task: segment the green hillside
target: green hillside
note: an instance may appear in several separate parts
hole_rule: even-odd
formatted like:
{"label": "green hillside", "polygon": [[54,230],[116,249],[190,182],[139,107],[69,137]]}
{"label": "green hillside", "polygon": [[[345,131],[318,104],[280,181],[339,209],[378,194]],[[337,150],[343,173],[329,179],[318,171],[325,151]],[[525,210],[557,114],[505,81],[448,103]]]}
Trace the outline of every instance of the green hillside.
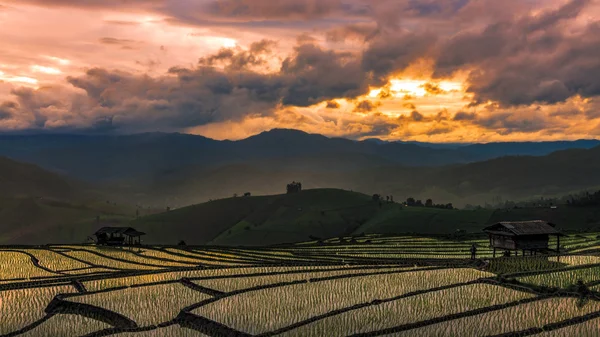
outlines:
{"label": "green hillside", "polygon": [[[107,202],[105,195],[85,184],[46,170],[31,164],[17,162],[0,156],[0,244],[36,244],[54,242],[82,242],[89,235],[95,231],[97,226],[97,216],[103,222],[127,223],[136,215],[136,208],[122,203]],[[151,212],[145,209],[142,214]]]}
{"label": "green hillside", "polygon": [[147,233],[144,241],[151,243],[174,244],[182,240],[189,244],[250,245],[262,245],[305,241],[317,238],[327,238],[363,234],[400,234],[407,233],[430,234],[451,234],[459,230],[480,234],[484,225],[505,220],[528,220],[541,219],[556,223],[563,231],[600,230],[600,208],[575,208],[564,206],[557,209],[541,208],[527,208],[499,210],[482,209],[476,210],[454,210],[419,207],[405,207],[396,203],[380,203],[372,201],[370,196],[356,192],[334,189],[311,189],[296,194],[253,197],[241,197],[222,199],[145,217],[132,221],[131,225]]}
{"label": "green hillside", "polygon": [[379,205],[371,201],[371,197],[360,193],[331,189],[313,189],[296,194],[253,197],[240,197],[217,200],[156,215],[145,217],[132,222],[133,226],[148,233],[146,240],[150,242],[167,242],[174,243],[184,239],[187,243],[243,244],[249,244],[290,242],[308,239],[310,236],[327,237],[341,233],[349,234],[362,225],[378,211]]}

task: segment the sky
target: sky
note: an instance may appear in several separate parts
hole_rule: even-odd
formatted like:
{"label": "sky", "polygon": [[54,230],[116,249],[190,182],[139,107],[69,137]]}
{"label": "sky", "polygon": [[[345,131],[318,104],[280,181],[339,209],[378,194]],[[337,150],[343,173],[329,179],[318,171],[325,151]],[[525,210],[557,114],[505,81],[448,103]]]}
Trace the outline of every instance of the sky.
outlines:
{"label": "sky", "polygon": [[240,139],[274,128],[289,128],[336,137],[435,142],[471,142],[565,140],[600,137],[600,0],[140,0],[0,0],[0,132],[42,132],[107,134],[123,134],[155,131],[193,133],[217,139]]}

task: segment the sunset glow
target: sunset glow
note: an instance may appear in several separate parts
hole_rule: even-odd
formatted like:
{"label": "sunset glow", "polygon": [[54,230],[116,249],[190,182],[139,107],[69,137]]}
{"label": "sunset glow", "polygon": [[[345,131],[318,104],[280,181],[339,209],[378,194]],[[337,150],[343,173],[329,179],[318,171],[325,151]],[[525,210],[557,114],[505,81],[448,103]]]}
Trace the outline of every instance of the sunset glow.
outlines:
{"label": "sunset glow", "polygon": [[[245,7],[245,1],[203,2],[136,0],[126,4],[119,1],[0,0],[0,25],[11,28],[0,31],[4,49],[0,53],[0,101],[15,107],[0,120],[0,130],[21,126],[83,130],[94,127],[98,120],[111,120],[110,132],[177,131],[198,133],[212,137],[237,139],[275,127],[293,128],[334,136],[451,142],[506,140],[600,138],[600,121],[597,76],[593,76],[599,59],[590,57],[600,41],[594,30],[598,23],[599,3],[581,0],[521,1],[511,0],[501,5],[466,0],[450,7],[449,2],[433,1],[416,7],[413,1],[355,1],[342,7],[337,0],[325,0],[318,7],[311,6],[253,2],[253,7]],[[43,87],[44,91],[25,92],[20,87],[35,89]],[[32,114],[39,117],[35,125],[28,125]],[[580,50],[577,57],[570,56],[573,50]]]}

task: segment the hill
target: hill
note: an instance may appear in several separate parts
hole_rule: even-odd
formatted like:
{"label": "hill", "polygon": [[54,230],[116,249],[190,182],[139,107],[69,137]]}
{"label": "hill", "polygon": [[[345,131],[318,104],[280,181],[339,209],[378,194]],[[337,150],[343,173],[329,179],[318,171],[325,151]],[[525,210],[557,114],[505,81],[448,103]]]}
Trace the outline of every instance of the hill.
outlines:
{"label": "hill", "polygon": [[355,192],[332,189],[312,189],[295,194],[252,197],[240,197],[217,200],[145,217],[132,221],[130,225],[149,234],[144,238],[147,243],[175,244],[183,239],[188,244],[244,245],[264,245],[313,240],[319,238],[340,237],[373,233],[380,234],[399,234],[408,233],[431,234],[453,234],[459,229],[473,233],[481,233],[481,229],[487,224],[505,220],[528,220],[541,219],[557,223],[564,230],[600,230],[600,208],[577,209],[568,207],[561,207],[557,209],[542,208],[495,210],[484,209],[474,210],[453,210],[419,207],[404,207],[397,203],[375,203],[370,196]]}
{"label": "hill", "polygon": [[105,200],[105,196],[92,188],[88,185],[45,170],[35,165],[17,162],[0,156],[0,244],[13,243],[47,243],[49,239],[66,240],[75,240],[80,243],[87,237],[74,235],[78,227],[88,232],[97,227],[95,218],[100,217],[102,221],[128,221],[132,219],[136,212],[134,207],[123,204],[116,204]]}
{"label": "hill", "polygon": [[376,193],[394,196],[397,201],[411,197],[424,200],[431,198],[437,202],[452,203],[456,206],[494,204],[504,200],[520,200],[536,198],[561,196],[584,190],[597,190],[600,185],[600,176],[596,174],[600,168],[600,147],[589,149],[574,149],[559,151],[546,156],[510,156],[467,164],[431,167],[412,167],[386,163],[367,168],[353,165],[352,159],[357,157],[343,154],[307,158],[299,157],[286,159],[280,166],[265,165],[265,162],[248,162],[208,168],[196,167],[163,172],[120,189],[118,193],[140,203],[176,207],[199,203],[216,198],[223,198],[247,192],[257,195],[275,194],[283,192],[286,184],[293,180],[304,182],[306,188],[335,188],[359,191],[370,195]]}
{"label": "hill", "polygon": [[248,138],[236,141],[219,141],[200,136],[176,133],[152,133],[119,135],[30,134],[26,135],[6,134],[0,135],[0,154],[20,161],[33,163],[51,171],[62,173],[75,178],[91,181],[127,181],[144,178],[148,180],[163,173],[189,169],[202,170],[230,165],[247,164],[277,169],[289,169],[288,160],[292,159],[297,163],[303,163],[302,170],[321,171],[327,158],[338,156],[353,165],[342,165],[342,161],[331,169],[343,170],[354,169],[369,169],[385,165],[420,166],[435,166],[475,162],[508,155],[545,155],[558,150],[573,148],[589,148],[600,145],[600,140],[587,140],[568,142],[508,143],[476,144],[460,146],[456,144],[449,145],[408,142],[389,142],[369,140],[359,141],[341,138],[330,138],[316,134],[309,134],[298,130],[274,129]]}
{"label": "hill", "polygon": [[59,198],[69,198],[76,197],[79,192],[78,190],[80,186],[64,177],[47,171],[35,165],[15,161],[4,157],[0,157],[0,197],[14,197],[33,196]]}

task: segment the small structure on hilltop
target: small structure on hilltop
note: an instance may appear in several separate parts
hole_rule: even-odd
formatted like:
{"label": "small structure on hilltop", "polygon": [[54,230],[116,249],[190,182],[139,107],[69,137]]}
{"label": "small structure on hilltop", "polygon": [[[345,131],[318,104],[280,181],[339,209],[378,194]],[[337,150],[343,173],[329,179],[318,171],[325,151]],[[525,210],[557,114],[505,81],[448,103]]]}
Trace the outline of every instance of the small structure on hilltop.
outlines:
{"label": "small structure on hilltop", "polygon": [[146,234],[146,233],[138,231],[131,227],[102,227],[94,234],[96,237],[96,244],[99,245],[115,246],[134,245],[141,245],[141,236]]}
{"label": "small structure on hilltop", "polygon": [[296,193],[300,192],[302,189],[302,184],[299,182],[297,182],[293,181],[292,183],[288,184],[287,185],[287,194]]}
{"label": "small structure on hilltop", "polygon": [[[484,228],[484,232],[488,233],[491,247],[493,248],[493,256],[495,257],[497,248],[509,253],[514,250],[517,256],[520,249],[524,256],[527,251],[532,255],[541,252],[554,251],[559,253],[560,242],[560,238],[563,234],[556,230],[555,225],[541,220],[534,221],[500,222]],[[557,245],[555,250],[549,248],[549,235],[555,235],[557,239]]]}

